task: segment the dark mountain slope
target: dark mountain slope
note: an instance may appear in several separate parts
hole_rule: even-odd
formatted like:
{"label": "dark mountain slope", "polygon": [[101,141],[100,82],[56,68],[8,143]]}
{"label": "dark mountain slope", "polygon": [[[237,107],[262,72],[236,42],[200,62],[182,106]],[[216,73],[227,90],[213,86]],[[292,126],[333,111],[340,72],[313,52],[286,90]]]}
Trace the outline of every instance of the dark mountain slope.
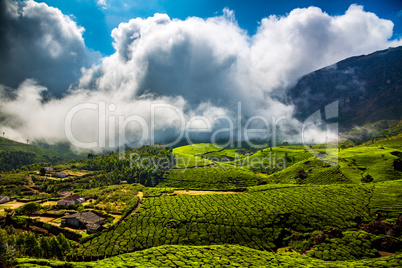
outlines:
{"label": "dark mountain slope", "polygon": [[302,121],[317,110],[334,101],[339,100],[340,112],[339,122],[341,130],[347,130],[356,125],[362,125],[381,120],[397,120],[401,119],[402,102],[402,47],[397,47],[373,53],[369,55],[353,57],[346,59],[331,66],[321,69],[302,77],[294,87],[289,89],[287,93],[288,101],[296,106],[296,117]]}

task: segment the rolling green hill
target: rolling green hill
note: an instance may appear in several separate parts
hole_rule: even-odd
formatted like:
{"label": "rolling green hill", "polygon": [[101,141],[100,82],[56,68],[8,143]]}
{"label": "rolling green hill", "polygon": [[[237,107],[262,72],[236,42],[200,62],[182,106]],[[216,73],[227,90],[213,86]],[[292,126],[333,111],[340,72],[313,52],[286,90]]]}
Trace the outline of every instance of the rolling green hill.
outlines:
{"label": "rolling green hill", "polygon": [[[365,176],[370,175],[375,182],[391,180],[402,178],[402,172],[395,169],[393,163],[400,157],[396,155],[401,152],[402,134],[396,131],[396,136],[373,140],[357,146],[349,145],[336,149],[326,150],[326,145],[315,145],[310,147],[320,154],[318,158],[314,157],[302,145],[283,146],[263,149],[253,152],[238,148],[224,148],[207,144],[197,147],[191,145],[175,148],[173,152],[177,159],[185,159],[181,161],[176,160],[175,168],[169,171],[159,186],[189,189],[216,190],[241,190],[246,187],[269,183],[302,184],[359,184]],[[329,165],[337,159],[338,165]]]}
{"label": "rolling green hill", "polygon": [[0,171],[9,171],[13,169],[17,169],[25,165],[42,162],[50,163],[54,163],[73,159],[83,157],[78,155],[71,152],[71,150],[67,151],[67,148],[64,154],[53,150],[43,148],[39,146],[26,144],[14,141],[4,138],[0,138]]}
{"label": "rolling green hill", "polygon": [[[59,158],[63,160],[76,158],[82,156],[78,154],[72,152],[69,145],[63,144],[48,145],[40,143],[38,145],[34,144],[27,144],[18,142],[4,138],[0,137],[0,151],[21,151],[33,153],[37,154],[39,156],[47,157],[51,159],[54,158]],[[44,146],[49,147],[44,149]]]}
{"label": "rolling green hill", "polygon": [[364,125],[360,127],[355,127],[351,130],[342,133],[341,136],[350,140],[356,143],[365,143],[363,142],[378,140],[388,138],[402,134],[402,120],[381,120],[376,122]]}

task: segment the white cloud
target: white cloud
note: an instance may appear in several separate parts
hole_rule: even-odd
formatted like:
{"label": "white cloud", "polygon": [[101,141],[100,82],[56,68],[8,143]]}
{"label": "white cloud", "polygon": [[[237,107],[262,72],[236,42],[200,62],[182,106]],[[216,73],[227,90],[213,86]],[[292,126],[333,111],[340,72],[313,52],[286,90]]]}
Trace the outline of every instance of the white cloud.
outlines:
{"label": "white cloud", "polygon": [[106,0],[98,0],[97,3],[97,4],[103,8],[103,9],[107,9],[107,5]]}
{"label": "white cloud", "polygon": [[307,73],[334,63],[348,57],[364,54],[402,44],[401,40],[389,42],[389,39],[392,35],[393,25],[391,21],[378,18],[375,14],[363,11],[363,6],[351,5],[344,15],[338,16],[330,16],[316,7],[312,7],[305,9],[295,9],[286,16],[282,17],[272,16],[262,20],[261,25],[257,33],[253,38],[251,63],[256,71],[256,79],[261,82],[263,87],[274,88],[284,88],[295,82],[299,77]]}
{"label": "white cloud", "polygon": [[[113,55],[103,58],[100,64],[83,70],[78,86],[62,99],[41,103],[40,93],[42,89],[30,82],[19,87],[17,98],[8,101],[1,111],[21,123],[3,124],[23,136],[31,135],[34,139],[45,138],[50,141],[65,140],[61,123],[70,108],[79,103],[104,101],[115,104],[118,109],[111,114],[129,116],[137,113],[149,122],[151,103],[174,104],[185,112],[185,116],[203,116],[210,118],[221,114],[236,118],[238,100],[242,102],[242,114],[244,120],[256,115],[272,118],[287,115],[287,122],[282,126],[282,130],[301,125],[292,116],[293,108],[274,99],[273,95],[281,95],[285,88],[295,83],[299,77],[314,70],[334,63],[347,57],[367,53],[401,44],[400,40],[389,41],[393,26],[392,22],[378,18],[375,14],[364,11],[361,6],[352,5],[343,16],[331,16],[316,7],[292,10],[286,17],[271,16],[262,20],[257,33],[252,36],[238,26],[232,11],[225,9],[223,16],[204,19],[193,17],[184,20],[171,19],[166,14],[157,14],[146,19],[137,18],[121,24],[112,31],[116,51]],[[89,112],[80,114],[75,128],[78,135],[87,141],[97,135],[97,114]],[[156,127],[159,137],[171,137],[180,126],[172,111],[165,110],[158,114]],[[30,107],[38,107],[27,116],[23,108],[15,110],[10,107]],[[45,131],[37,128],[44,120],[53,126]],[[139,125],[132,124],[130,133],[134,136],[140,132]],[[215,122],[215,129],[225,125],[221,122]],[[58,47],[54,46],[52,53],[58,54]]]}

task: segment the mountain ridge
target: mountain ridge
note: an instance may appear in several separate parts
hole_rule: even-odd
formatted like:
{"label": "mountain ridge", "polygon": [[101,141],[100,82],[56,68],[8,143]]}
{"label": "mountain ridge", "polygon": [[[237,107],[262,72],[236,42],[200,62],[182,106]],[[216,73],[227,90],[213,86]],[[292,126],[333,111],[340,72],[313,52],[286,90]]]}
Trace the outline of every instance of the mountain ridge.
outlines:
{"label": "mountain ridge", "polygon": [[381,120],[401,120],[400,109],[402,102],[402,47],[395,47],[365,55],[348,58],[334,64],[305,75],[299,80],[295,86],[287,90],[287,103],[295,105],[295,115],[297,119],[303,120],[316,111],[337,100],[339,101],[339,110],[340,114],[339,119],[341,131],[346,131],[357,125],[363,125]]}

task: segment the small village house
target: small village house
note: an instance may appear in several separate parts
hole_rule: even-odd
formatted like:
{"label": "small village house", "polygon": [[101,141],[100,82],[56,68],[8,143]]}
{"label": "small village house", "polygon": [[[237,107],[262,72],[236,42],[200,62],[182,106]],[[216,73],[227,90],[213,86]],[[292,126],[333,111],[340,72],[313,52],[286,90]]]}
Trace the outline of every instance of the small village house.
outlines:
{"label": "small village house", "polygon": [[0,195],[0,204],[2,204],[10,201],[12,199],[10,197],[2,195]]}
{"label": "small village house", "polygon": [[57,200],[57,205],[64,205],[62,206],[74,205],[79,204],[84,202],[85,200],[84,198],[76,194],[72,194],[58,201]]}
{"label": "small village house", "polygon": [[103,224],[105,223],[105,218],[103,218],[92,212],[79,212],[81,213],[77,213],[63,217],[61,219],[61,227],[69,227],[81,229],[87,229],[88,234],[89,233],[93,233],[101,229]]}

